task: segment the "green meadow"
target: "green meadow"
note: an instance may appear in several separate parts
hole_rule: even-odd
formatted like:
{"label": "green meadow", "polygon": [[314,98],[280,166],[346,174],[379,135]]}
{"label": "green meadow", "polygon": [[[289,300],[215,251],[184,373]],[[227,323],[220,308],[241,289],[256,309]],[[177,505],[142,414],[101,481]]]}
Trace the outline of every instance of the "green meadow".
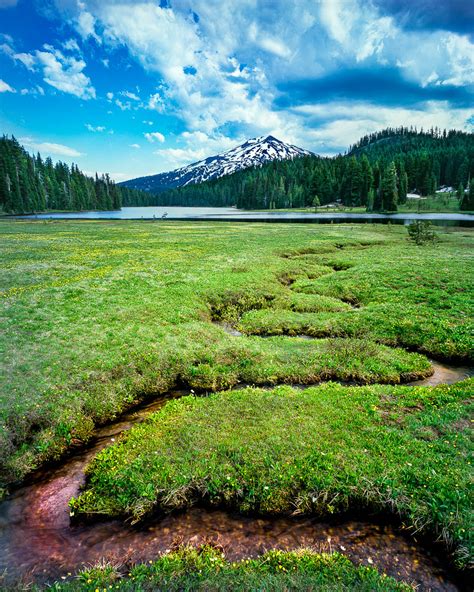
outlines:
{"label": "green meadow", "polygon": [[[0,436],[2,486],[20,479],[44,462],[60,455],[71,445],[89,439],[95,425],[110,420],[137,401],[179,387],[212,392],[242,384],[265,385],[311,383],[330,379],[362,383],[399,383],[432,373],[427,356],[472,361],[472,231],[440,231],[440,244],[416,248],[407,241],[405,228],[379,225],[302,225],[158,222],[29,222],[1,221],[0,225],[2,330],[0,340],[2,362]],[[212,319],[237,324],[249,336],[233,337]],[[302,332],[322,338],[309,341],[288,336]],[[276,336],[262,340],[260,333]]]}
{"label": "green meadow", "polygon": [[[0,467],[3,492],[37,468],[92,438],[95,426],[112,420],[133,404],[178,388],[189,395],[171,402],[98,455],[87,470],[87,488],[70,504],[73,517],[118,516],[141,522],[152,512],[173,510],[200,503],[260,514],[332,514],[363,509],[395,513],[411,528],[442,540],[458,566],[467,566],[472,558],[471,526],[472,380],[439,387],[402,386],[433,374],[432,358],[470,366],[473,360],[473,254],[471,229],[437,229],[439,242],[419,247],[408,241],[404,227],[377,225],[322,225],[96,221],[0,221],[2,330],[1,334]],[[223,561],[219,570],[194,566],[211,562],[212,548],[200,552],[181,550],[117,582],[120,589],[261,589],[256,582],[263,582],[273,589],[319,589],[395,590],[404,588],[374,571],[355,567],[341,556],[278,554],[243,565]],[[93,589],[116,577],[104,568],[70,584],[57,584],[58,589]],[[277,561],[294,567],[269,569]],[[305,390],[292,388],[298,385],[316,385]]]}
{"label": "green meadow", "polygon": [[72,513],[131,517],[135,522],[157,510],[168,511],[202,503],[260,514],[309,514],[321,516],[364,508],[395,513],[417,532],[424,531],[444,540],[462,565],[472,559],[472,473],[470,469],[474,378],[450,386],[426,387],[383,386],[347,387],[331,383],[299,391],[287,386],[268,391],[251,388],[214,394],[208,397],[185,397],[169,403],[146,423],[133,429],[120,443],[101,452],[89,467],[87,490],[71,502]]}
{"label": "green meadow", "polygon": [[269,590],[280,592],[307,590],[316,590],[324,592],[408,592],[413,589],[409,585],[380,574],[373,568],[362,566],[356,567],[340,553],[320,554],[307,550],[292,552],[270,551],[255,559],[232,562],[227,561],[221,550],[207,546],[197,549],[185,548],[173,551],[148,564],[137,565],[125,574],[111,564],[83,570],[75,581],[55,584],[47,588],[52,592],[96,592],[102,590],[116,589],[126,592],[143,592],[160,591],[173,592],[192,591],[219,592],[224,591],[241,592]]}

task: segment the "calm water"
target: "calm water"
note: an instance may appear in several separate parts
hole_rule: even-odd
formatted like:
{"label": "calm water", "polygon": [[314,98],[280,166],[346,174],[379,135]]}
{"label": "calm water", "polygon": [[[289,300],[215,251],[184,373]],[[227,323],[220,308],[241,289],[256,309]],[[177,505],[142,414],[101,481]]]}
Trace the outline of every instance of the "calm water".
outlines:
{"label": "calm water", "polygon": [[165,213],[167,219],[182,220],[213,220],[259,222],[283,222],[340,223],[346,222],[375,223],[388,223],[407,224],[414,220],[429,220],[438,225],[447,225],[474,226],[474,215],[457,213],[427,213],[423,214],[411,213],[403,213],[387,215],[370,213],[353,213],[347,212],[325,213],[254,211],[240,210],[233,208],[177,207],[126,207],[116,211],[99,211],[56,213],[49,213],[25,216],[20,218],[45,219],[123,219],[127,220],[154,219],[161,219]]}

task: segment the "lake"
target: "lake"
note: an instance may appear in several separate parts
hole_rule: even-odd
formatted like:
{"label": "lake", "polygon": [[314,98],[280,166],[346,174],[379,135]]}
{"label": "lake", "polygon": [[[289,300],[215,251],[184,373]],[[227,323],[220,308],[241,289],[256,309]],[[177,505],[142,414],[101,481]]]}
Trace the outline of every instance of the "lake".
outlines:
{"label": "lake", "polygon": [[26,216],[18,216],[18,218],[37,219],[103,219],[140,220],[161,219],[165,213],[168,220],[203,220],[249,222],[297,222],[320,223],[388,223],[407,224],[414,220],[428,220],[437,225],[449,225],[474,226],[474,215],[459,213],[405,213],[389,214],[338,212],[315,213],[311,212],[299,212],[259,211],[239,210],[235,208],[186,207],[125,207],[120,210],[112,211],[91,211],[35,214]]}

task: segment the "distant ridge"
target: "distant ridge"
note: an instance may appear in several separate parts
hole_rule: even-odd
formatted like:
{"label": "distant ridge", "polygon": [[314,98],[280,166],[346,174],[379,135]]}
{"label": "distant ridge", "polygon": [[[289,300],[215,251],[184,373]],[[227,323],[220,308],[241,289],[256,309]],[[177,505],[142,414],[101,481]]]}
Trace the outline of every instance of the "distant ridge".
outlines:
{"label": "distant ridge", "polygon": [[259,166],[274,160],[286,160],[298,157],[312,155],[311,152],[279,140],[273,136],[269,135],[250,139],[241,145],[228,151],[191,164],[172,171],[149,176],[141,177],[120,183],[121,185],[154,193],[219,178],[251,167]]}

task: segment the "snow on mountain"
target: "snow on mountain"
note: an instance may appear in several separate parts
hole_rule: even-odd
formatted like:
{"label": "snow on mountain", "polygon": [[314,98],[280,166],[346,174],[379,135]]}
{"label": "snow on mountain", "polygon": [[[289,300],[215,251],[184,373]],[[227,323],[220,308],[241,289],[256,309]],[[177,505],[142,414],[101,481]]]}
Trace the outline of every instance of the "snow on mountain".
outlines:
{"label": "snow on mountain", "polygon": [[154,192],[159,192],[168,189],[198,183],[228,175],[241,170],[255,166],[259,166],[269,161],[291,159],[312,154],[311,152],[281,141],[270,135],[250,139],[243,144],[227,152],[216,155],[169,172],[128,180],[120,184],[131,188]]}

